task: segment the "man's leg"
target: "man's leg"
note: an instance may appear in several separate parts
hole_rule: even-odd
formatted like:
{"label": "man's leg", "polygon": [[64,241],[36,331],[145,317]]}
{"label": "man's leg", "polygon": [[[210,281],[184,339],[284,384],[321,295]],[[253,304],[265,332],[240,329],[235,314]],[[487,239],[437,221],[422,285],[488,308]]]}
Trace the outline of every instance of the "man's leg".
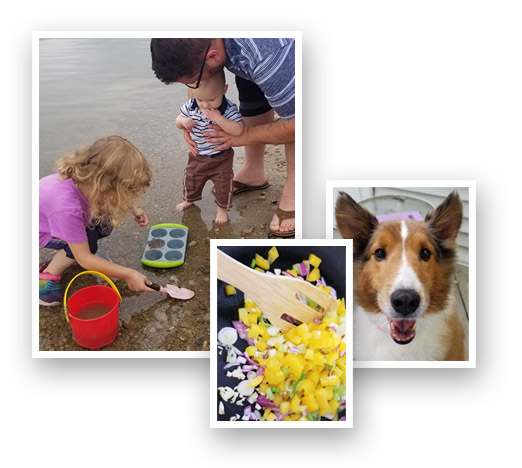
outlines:
{"label": "man's leg", "polygon": [[[250,186],[257,186],[261,185],[267,181],[267,177],[264,168],[264,162],[265,144],[256,144],[254,145],[247,145],[244,150],[245,154],[245,161],[241,169],[234,175],[234,180]],[[271,110],[266,113],[250,117],[244,117],[243,119],[246,125],[251,127],[272,122],[274,119],[274,111]]]}
{"label": "man's leg", "polygon": [[[284,211],[295,211],[295,143],[290,143],[285,145],[285,151],[287,167],[287,178],[283,190],[281,199],[279,203],[279,208]],[[271,231],[288,232],[295,230],[295,218],[290,218],[286,219],[281,222],[275,213],[269,226]]]}

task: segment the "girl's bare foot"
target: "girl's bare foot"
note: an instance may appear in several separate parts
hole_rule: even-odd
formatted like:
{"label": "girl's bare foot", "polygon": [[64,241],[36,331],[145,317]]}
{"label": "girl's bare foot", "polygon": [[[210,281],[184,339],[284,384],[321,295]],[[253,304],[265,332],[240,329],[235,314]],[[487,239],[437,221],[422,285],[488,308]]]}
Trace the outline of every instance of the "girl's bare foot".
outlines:
{"label": "girl's bare foot", "polygon": [[176,211],[180,212],[193,205],[193,203],[191,202],[182,202],[176,205]]}
{"label": "girl's bare foot", "polygon": [[216,224],[222,224],[227,222],[228,221],[228,217],[227,210],[223,208],[219,207],[217,207],[217,211],[215,221]]}

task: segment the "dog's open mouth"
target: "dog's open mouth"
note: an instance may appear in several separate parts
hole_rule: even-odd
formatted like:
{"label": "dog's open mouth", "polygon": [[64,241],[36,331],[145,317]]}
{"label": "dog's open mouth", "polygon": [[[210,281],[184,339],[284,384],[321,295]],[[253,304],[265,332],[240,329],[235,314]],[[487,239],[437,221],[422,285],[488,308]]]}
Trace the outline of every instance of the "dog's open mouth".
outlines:
{"label": "dog's open mouth", "polygon": [[388,319],[390,327],[390,336],[396,343],[401,344],[405,344],[410,343],[414,339],[415,335],[415,330],[416,320],[400,319]]}

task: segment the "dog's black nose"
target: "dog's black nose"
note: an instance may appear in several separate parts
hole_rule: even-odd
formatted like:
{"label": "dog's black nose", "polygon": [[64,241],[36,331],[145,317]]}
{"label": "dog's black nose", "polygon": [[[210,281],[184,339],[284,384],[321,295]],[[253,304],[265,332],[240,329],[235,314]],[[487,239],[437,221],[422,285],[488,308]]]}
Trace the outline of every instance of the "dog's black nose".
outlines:
{"label": "dog's black nose", "polygon": [[391,303],[395,311],[400,314],[406,317],[408,315],[414,313],[417,309],[420,303],[420,297],[418,293],[414,290],[410,289],[398,289],[391,294]]}

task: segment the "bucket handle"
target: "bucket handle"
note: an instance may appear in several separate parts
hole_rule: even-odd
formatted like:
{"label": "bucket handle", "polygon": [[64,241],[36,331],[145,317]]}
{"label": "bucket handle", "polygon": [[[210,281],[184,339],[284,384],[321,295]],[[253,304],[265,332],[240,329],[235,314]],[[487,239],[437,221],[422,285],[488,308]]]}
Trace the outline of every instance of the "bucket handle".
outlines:
{"label": "bucket handle", "polygon": [[87,274],[93,274],[99,276],[103,279],[115,290],[118,295],[120,302],[122,301],[121,295],[112,280],[105,275],[99,272],[93,271],[84,271],[77,274],[68,284],[64,294],[64,309],[65,317],[68,324],[69,322],[69,315],[67,305],[67,294],[70,287],[74,280],[80,276]]}

